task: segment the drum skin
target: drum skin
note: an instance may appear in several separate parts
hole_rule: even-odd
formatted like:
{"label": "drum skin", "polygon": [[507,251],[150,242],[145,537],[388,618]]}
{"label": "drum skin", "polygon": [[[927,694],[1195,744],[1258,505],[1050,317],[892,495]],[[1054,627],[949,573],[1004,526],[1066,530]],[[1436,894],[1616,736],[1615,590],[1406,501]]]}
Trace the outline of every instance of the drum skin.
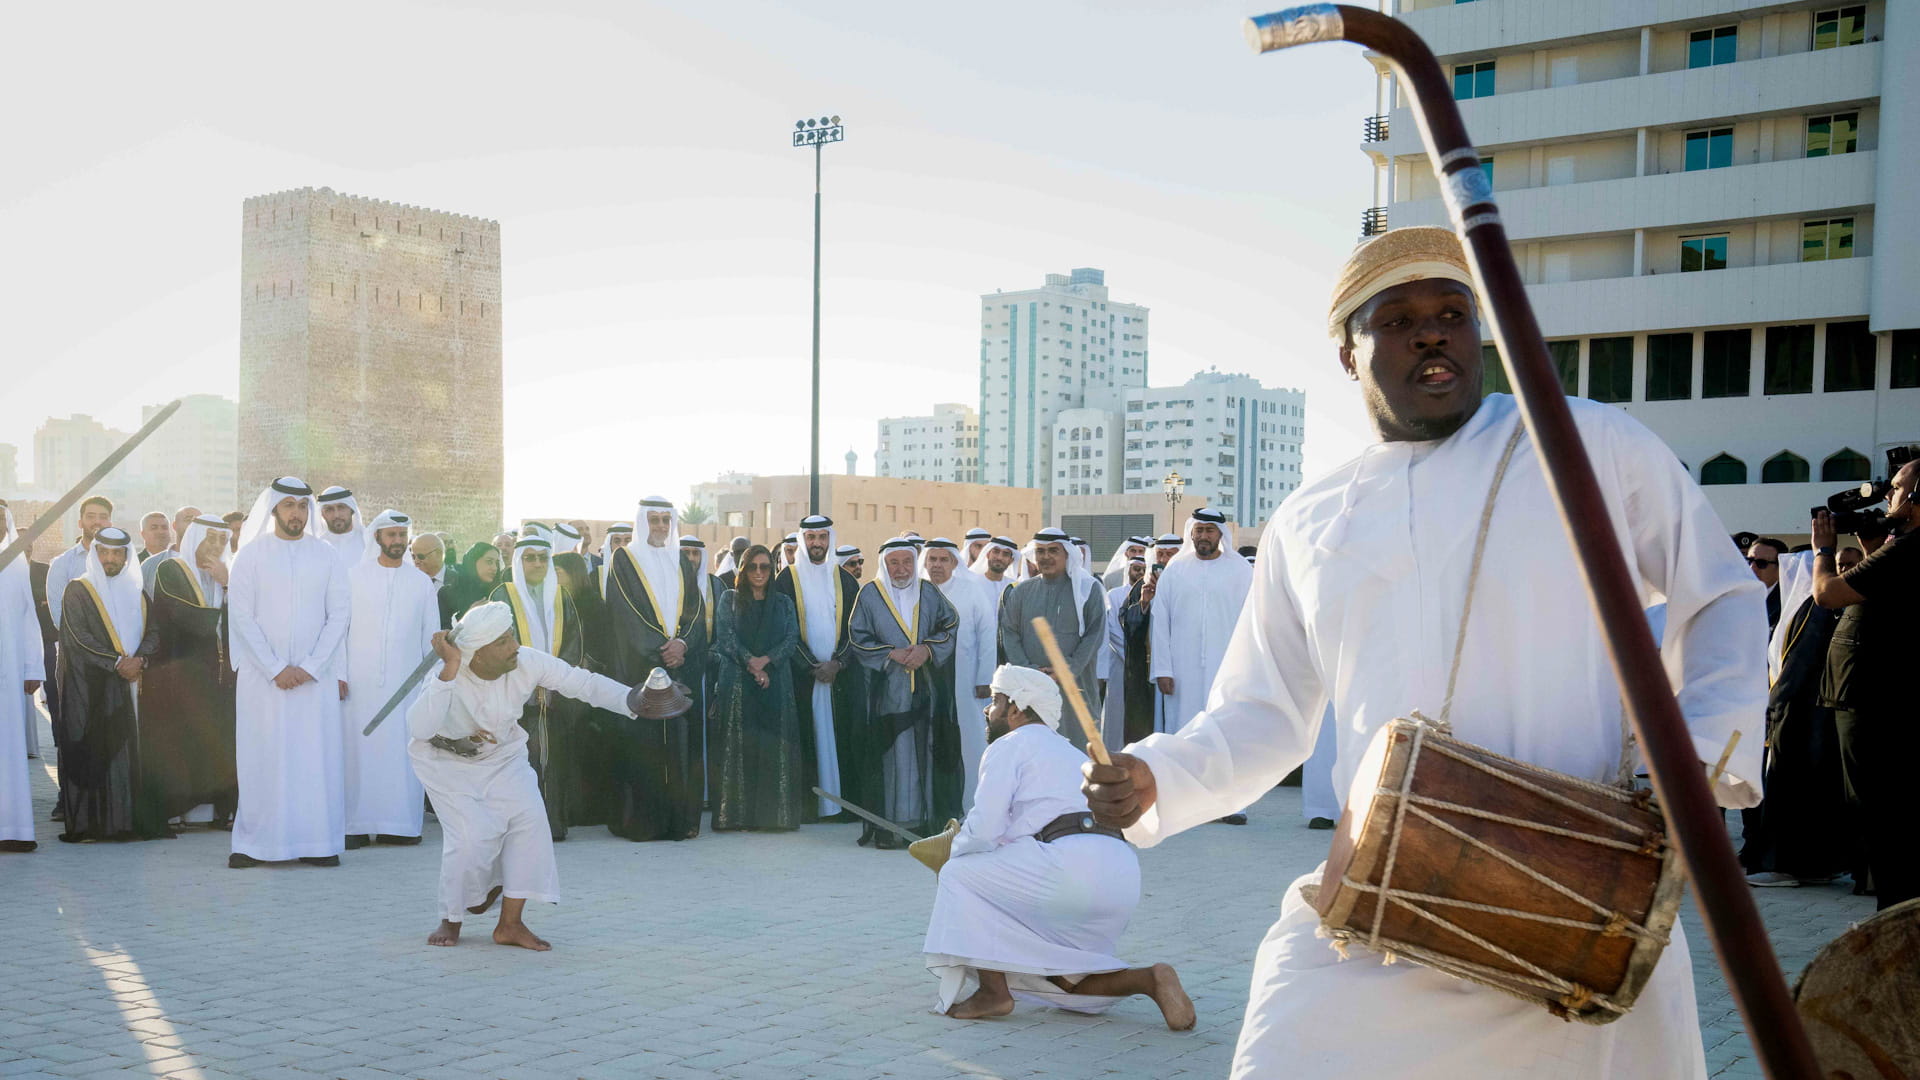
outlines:
{"label": "drum skin", "polygon": [[1903,902],[1861,922],[1824,947],[1804,971],[1794,988],[1794,998],[1825,1080],[1920,1080],[1920,898]]}

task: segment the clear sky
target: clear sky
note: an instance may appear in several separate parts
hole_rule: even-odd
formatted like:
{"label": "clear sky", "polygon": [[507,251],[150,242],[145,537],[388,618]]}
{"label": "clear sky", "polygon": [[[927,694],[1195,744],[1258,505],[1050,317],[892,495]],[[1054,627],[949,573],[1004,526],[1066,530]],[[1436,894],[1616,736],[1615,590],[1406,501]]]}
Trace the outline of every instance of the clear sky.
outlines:
{"label": "clear sky", "polygon": [[794,119],[839,113],[848,141],[826,150],[823,467],[838,472],[850,447],[870,473],[877,416],[925,413],[935,401],[977,402],[978,295],[1082,266],[1104,268],[1113,297],[1152,307],[1151,381],[1170,386],[1209,366],[1308,390],[1308,475],[1357,453],[1365,432],[1357,400],[1319,328],[1332,275],[1353,242],[1371,187],[1358,139],[1374,83],[1357,47],[1336,43],[1258,58],[1243,42],[1240,21],[1283,0],[975,0],[962,4],[704,1],[589,4],[31,5],[10,11],[0,177],[0,307],[6,329],[0,441],[15,443],[30,474],[32,433],[45,416],[84,412],[131,431],[142,406],[193,391],[237,396],[240,200],[306,185],[499,219],[503,232],[507,513],[624,518],[645,493],[675,497],[719,471],[803,472],[807,463],[812,151],[789,146]]}

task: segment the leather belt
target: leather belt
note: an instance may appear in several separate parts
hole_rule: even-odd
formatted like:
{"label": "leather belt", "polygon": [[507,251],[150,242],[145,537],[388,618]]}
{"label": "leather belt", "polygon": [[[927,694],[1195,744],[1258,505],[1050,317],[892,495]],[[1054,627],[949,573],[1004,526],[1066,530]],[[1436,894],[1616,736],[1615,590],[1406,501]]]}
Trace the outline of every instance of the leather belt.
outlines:
{"label": "leather belt", "polygon": [[1063,814],[1049,822],[1036,833],[1036,838],[1043,843],[1050,843],[1063,837],[1079,835],[1098,835],[1124,840],[1121,830],[1097,823],[1089,812]]}

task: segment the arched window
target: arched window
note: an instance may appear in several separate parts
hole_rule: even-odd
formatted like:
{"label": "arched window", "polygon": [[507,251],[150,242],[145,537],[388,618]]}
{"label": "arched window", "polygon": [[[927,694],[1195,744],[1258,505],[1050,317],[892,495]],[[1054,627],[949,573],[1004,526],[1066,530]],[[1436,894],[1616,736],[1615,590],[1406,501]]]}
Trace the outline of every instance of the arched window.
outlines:
{"label": "arched window", "polygon": [[1747,483],[1747,467],[1743,461],[1728,454],[1723,453],[1705,462],[1701,469],[1700,484],[1705,485],[1738,485]]}
{"label": "arched window", "polygon": [[1104,439],[1104,426],[1097,426],[1094,430],[1094,439]]}
{"label": "arched window", "polygon": [[1871,479],[1871,464],[1868,458],[1846,447],[1825,460],[1822,465],[1821,476],[1822,481],[1859,482]]}
{"label": "arched window", "polygon": [[1808,464],[1804,459],[1788,451],[1783,451],[1763,463],[1761,483],[1802,483],[1810,480],[1810,472]]}

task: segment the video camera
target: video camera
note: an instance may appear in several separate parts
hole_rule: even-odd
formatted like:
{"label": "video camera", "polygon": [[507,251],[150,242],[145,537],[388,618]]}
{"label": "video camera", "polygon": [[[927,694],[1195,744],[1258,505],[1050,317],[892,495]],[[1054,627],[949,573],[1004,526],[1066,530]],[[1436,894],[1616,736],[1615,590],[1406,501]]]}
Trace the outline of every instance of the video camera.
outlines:
{"label": "video camera", "polygon": [[[1876,507],[1888,499],[1892,489],[1891,479],[1869,481],[1830,496],[1825,506],[1812,508],[1813,515],[1824,509],[1832,515],[1836,533],[1853,535],[1869,538],[1883,537],[1891,533],[1891,525],[1887,522],[1886,511]],[[1887,450],[1888,476],[1893,476],[1907,463],[1920,457],[1920,446],[1898,446]]]}

